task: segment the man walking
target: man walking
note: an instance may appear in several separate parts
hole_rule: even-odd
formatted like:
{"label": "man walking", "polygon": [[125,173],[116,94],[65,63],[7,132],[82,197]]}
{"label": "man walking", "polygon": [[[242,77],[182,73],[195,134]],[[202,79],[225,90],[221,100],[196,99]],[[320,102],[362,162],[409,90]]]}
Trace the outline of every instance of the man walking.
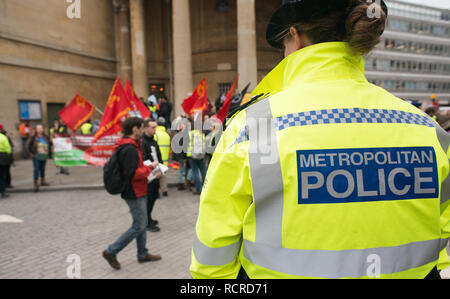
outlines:
{"label": "man walking", "polygon": [[116,145],[116,150],[120,151],[118,160],[123,170],[125,180],[128,184],[121,196],[125,201],[129,207],[133,222],[131,227],[114,243],[109,246],[103,253],[103,257],[107,260],[111,267],[117,270],[121,268],[116,256],[120,252],[136,238],[137,248],[137,258],[139,263],[156,261],[161,259],[161,255],[150,255],[146,247],[147,207],[147,179],[156,163],[151,166],[144,166],[142,156],[141,145],[141,140],[143,133],[143,120],[139,118],[129,118],[124,121],[123,126],[124,137],[119,140]]}
{"label": "man walking", "polygon": [[[155,120],[151,119],[144,120],[144,133],[142,143],[143,141],[143,157],[144,161],[150,160],[152,162],[157,165],[162,162],[162,158],[160,149],[154,137],[157,129],[157,124]],[[160,184],[161,172],[158,172],[155,179],[151,181],[148,185],[147,204],[147,214],[148,224],[147,229],[152,232],[159,232],[160,230],[157,220],[152,219],[151,215],[154,205],[156,201],[159,197],[159,192]]]}

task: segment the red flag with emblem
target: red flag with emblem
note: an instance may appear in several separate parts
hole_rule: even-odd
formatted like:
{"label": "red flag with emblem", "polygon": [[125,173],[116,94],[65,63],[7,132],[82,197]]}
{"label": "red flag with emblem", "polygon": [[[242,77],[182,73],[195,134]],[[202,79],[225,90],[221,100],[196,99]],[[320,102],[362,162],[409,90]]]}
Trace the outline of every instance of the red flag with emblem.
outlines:
{"label": "red flag with emblem", "polygon": [[184,100],[182,104],[182,106],[185,112],[189,115],[191,115],[195,113],[202,112],[208,108],[207,89],[206,79],[204,78],[194,91],[192,95]]}
{"label": "red flag with emblem", "polygon": [[118,77],[111,92],[105,108],[104,114],[100,123],[99,128],[94,138],[93,143],[94,143],[99,139],[105,136],[108,136],[116,134],[122,130],[122,126],[121,121],[123,117],[128,117],[130,111],[133,111],[134,109]]}
{"label": "red flag with emblem", "polygon": [[227,95],[223,105],[217,115],[217,118],[221,120],[221,122],[224,122],[229,112],[230,106],[231,106],[231,102],[238,80],[239,76],[238,75],[233,85],[229,91]]}
{"label": "red flag with emblem", "polygon": [[150,117],[150,112],[138,97],[135,92],[128,78],[127,77],[125,89],[126,93],[128,96],[132,106],[133,106],[135,110],[139,111],[143,119],[146,119]]}
{"label": "red flag with emblem", "polygon": [[67,126],[69,128],[73,131],[78,130],[84,123],[90,119],[95,109],[95,107],[89,102],[77,93],[72,101],[63,109],[57,113]]}

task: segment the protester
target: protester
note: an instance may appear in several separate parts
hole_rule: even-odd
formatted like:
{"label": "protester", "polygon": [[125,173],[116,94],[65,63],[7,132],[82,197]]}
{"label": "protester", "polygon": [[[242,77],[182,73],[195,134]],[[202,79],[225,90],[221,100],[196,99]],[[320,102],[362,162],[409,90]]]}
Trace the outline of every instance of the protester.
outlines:
{"label": "protester", "polygon": [[[189,134],[190,138],[190,142],[187,154],[188,160],[191,168],[195,186],[196,190],[192,193],[195,195],[200,195],[204,181],[206,176],[205,157],[205,145],[204,147],[205,139],[205,135],[201,132],[195,129],[194,122],[195,121],[191,120],[191,127],[194,128]],[[201,178],[200,180],[199,171],[201,174]]]}
{"label": "protester", "polygon": [[26,149],[26,145],[28,140],[32,135],[33,133],[33,129],[29,123],[29,121],[27,120],[20,125],[19,129],[20,135],[21,133],[22,149],[22,155],[23,159],[29,159],[28,152]]}
{"label": "protester", "polygon": [[49,129],[50,135],[51,137],[56,134],[58,135],[62,134],[66,134],[68,133],[67,128],[60,119],[56,119],[55,118],[53,127]]}
{"label": "protester", "polygon": [[[50,132],[50,143],[53,145],[53,139],[59,137],[60,135],[67,134],[67,128],[60,123],[62,123],[59,119],[55,119],[53,127],[49,130]],[[69,175],[70,173],[67,167],[64,167],[56,165],[57,171],[56,175],[61,174]],[[52,145],[51,148],[50,153],[53,154],[53,147]]]}
{"label": "protester", "polygon": [[[187,160],[186,151],[183,150],[184,144],[184,138],[177,138],[176,140],[172,140],[172,149],[173,153],[172,156],[173,160],[179,163],[178,178],[178,182],[177,189],[181,191],[186,189],[183,179],[187,174],[186,172]],[[184,115],[180,115],[182,116],[176,118],[172,124],[172,129],[177,133],[174,135],[182,136],[183,132],[187,132],[187,120]]]}
{"label": "protester", "polygon": [[161,96],[159,99],[159,117],[163,117],[165,121],[165,127],[166,129],[170,128],[170,117],[172,110],[172,106],[170,102],[168,101],[166,96]]}
{"label": "protester", "polygon": [[[162,163],[166,166],[168,166],[169,159],[170,153],[171,139],[170,135],[166,132],[166,122],[164,118],[160,117],[157,122],[157,126],[155,135],[155,139],[159,146],[162,158]],[[166,175],[162,175],[160,179],[160,186],[163,197],[168,197],[168,184]]]}
{"label": "protester", "polygon": [[[143,160],[146,161],[150,160],[156,166],[162,162],[162,158],[160,149],[155,139],[155,135],[157,127],[156,121],[152,119],[146,119],[144,122],[144,133],[142,141]],[[156,220],[152,219],[151,215],[156,201],[159,197],[159,193],[161,174],[162,173],[158,172],[155,179],[148,184],[147,205],[147,216],[148,222],[147,229],[152,232],[157,232],[161,229],[157,226],[159,222]]]}
{"label": "protester", "polygon": [[151,115],[152,118],[156,120],[157,119],[158,119],[157,99],[156,98],[154,95],[150,95],[147,101],[149,102],[146,105],[147,109],[150,111]]}
{"label": "protester", "polygon": [[93,132],[93,127],[91,119],[89,119],[80,127],[82,135],[91,135]]}
{"label": "protester", "polygon": [[[46,164],[49,157],[51,144],[49,137],[45,133],[43,125],[37,125],[35,129],[36,131],[34,135],[28,140],[26,148],[28,155],[32,158],[33,162],[33,166],[34,172],[33,171],[34,185],[34,191],[38,192],[40,186],[49,186],[45,179],[45,174]],[[39,176],[41,178],[41,182],[39,186]]]}
{"label": "protester", "polygon": [[12,145],[9,138],[6,134],[3,125],[0,124],[0,199],[4,199],[10,197],[6,193],[6,189],[10,184],[10,180],[8,184],[8,177],[10,165],[13,163],[13,154]]}
{"label": "protester", "polygon": [[100,124],[100,120],[96,119],[94,122],[92,130],[92,134],[95,135],[97,132],[99,128]]}
{"label": "protester", "polygon": [[117,259],[117,254],[121,251],[135,239],[137,246],[137,258],[139,263],[150,262],[160,260],[162,256],[149,254],[147,247],[146,249],[147,235],[146,231],[147,223],[147,179],[153,169],[157,164],[155,163],[151,166],[145,166],[142,158],[141,141],[143,133],[143,120],[139,118],[128,118],[123,123],[123,128],[124,136],[116,144],[116,151],[120,150],[118,159],[123,168],[124,179],[127,183],[125,190],[121,195],[129,207],[133,222],[130,228],[103,252],[103,256],[113,269],[119,270],[122,267]]}

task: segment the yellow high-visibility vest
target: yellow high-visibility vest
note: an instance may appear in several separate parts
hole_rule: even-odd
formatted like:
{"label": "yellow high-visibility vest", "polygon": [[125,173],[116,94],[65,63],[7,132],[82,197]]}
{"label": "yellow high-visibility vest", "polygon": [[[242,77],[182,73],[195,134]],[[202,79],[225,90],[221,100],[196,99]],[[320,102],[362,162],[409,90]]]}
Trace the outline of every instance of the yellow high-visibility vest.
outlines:
{"label": "yellow high-visibility vest", "polygon": [[450,143],[449,135],[420,110],[367,81],[365,77],[363,57],[353,56],[345,42],[331,42],[308,46],[286,57],[261,83],[253,93],[268,95],[237,114],[229,123],[214,153],[202,191],[190,270],[193,278],[218,278],[235,279],[242,266],[250,278],[259,279],[282,278],[424,278],[433,268],[446,262],[444,254],[440,255],[448,243],[450,235],[450,185],[448,152]]}
{"label": "yellow high-visibility vest", "polygon": [[9,142],[8,137],[4,134],[0,133],[0,153],[2,153],[11,154],[12,152],[11,144]]}
{"label": "yellow high-visibility vest", "polygon": [[171,140],[170,135],[166,132],[166,128],[163,126],[158,126],[156,130],[155,136],[155,140],[156,140],[160,148],[160,150],[164,165],[168,166],[168,162],[170,153]]}
{"label": "yellow high-visibility vest", "polygon": [[81,131],[83,135],[88,135],[92,134],[92,131],[93,125],[89,123],[84,123],[81,127]]}

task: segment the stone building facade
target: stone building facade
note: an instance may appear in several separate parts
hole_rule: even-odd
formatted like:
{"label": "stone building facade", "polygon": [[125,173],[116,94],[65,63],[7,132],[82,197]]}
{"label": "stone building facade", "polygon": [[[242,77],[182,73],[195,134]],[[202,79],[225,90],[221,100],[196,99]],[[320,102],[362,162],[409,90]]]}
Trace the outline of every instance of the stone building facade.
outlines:
{"label": "stone building facade", "polygon": [[[240,72],[239,88],[243,88],[250,81],[253,87],[282,59],[282,54],[268,45],[265,40],[265,28],[272,13],[283,1],[251,0],[48,0],[43,1],[23,0],[0,0],[0,123],[4,124],[18,145],[20,138],[16,129],[23,118],[31,117],[33,123],[52,123],[58,111],[78,93],[103,110],[115,79],[118,75],[123,81],[129,77],[138,95],[145,98],[151,93],[164,93],[175,106],[174,116],[181,112],[181,102],[204,77],[207,81],[209,98],[213,104],[219,93],[226,91]],[[93,118],[98,119],[102,116],[96,112]]]}

